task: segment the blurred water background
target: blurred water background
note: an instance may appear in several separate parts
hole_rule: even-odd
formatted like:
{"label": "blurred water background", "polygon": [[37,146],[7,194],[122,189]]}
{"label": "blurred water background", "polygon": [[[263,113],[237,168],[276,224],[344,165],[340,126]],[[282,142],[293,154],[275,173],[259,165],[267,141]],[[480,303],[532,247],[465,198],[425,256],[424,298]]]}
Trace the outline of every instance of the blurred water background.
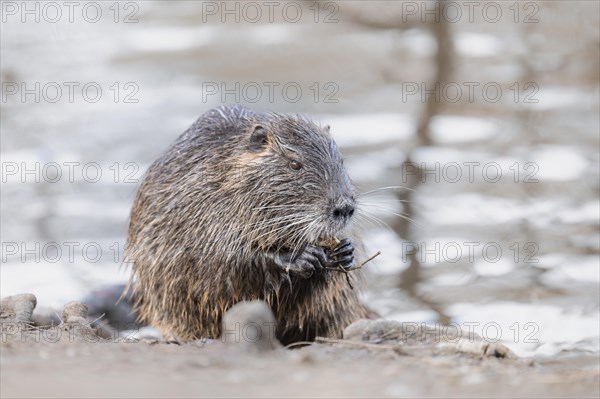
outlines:
{"label": "blurred water background", "polygon": [[[148,165],[203,112],[219,104],[239,102],[254,109],[305,114],[323,124],[328,124],[346,159],[350,174],[361,192],[389,186],[409,186],[412,190],[383,190],[369,197],[368,209],[378,220],[364,226],[370,254],[381,249],[382,255],[367,267],[369,288],[364,299],[384,317],[413,322],[451,322],[501,340],[519,354],[544,359],[575,359],[574,364],[596,364],[599,351],[599,240],[599,2],[590,1],[497,2],[498,9],[456,2],[454,8],[438,9],[439,24],[434,22],[436,2],[290,2],[276,2],[271,23],[266,4],[256,2],[264,16],[254,23],[254,11],[237,2],[241,19],[223,13],[224,2],[145,2],[99,2],[103,16],[93,24],[80,15],[86,3],[78,3],[72,23],[64,6],[62,19],[54,23],[51,9],[37,21],[2,2],[1,51],[2,265],[0,271],[2,296],[25,292],[35,293],[39,306],[59,309],[68,301],[86,296],[91,290],[127,280],[128,271],[120,267],[126,236],[128,214],[138,183]],[[402,223],[394,213],[407,213],[414,223]],[[39,81],[41,97],[23,93],[23,87],[34,91]],[[103,93],[97,102],[90,101],[98,85]],[[68,97],[68,84],[74,87],[73,102]],[[80,89],[91,82],[87,98]],[[54,103],[56,86],[64,91]]]}

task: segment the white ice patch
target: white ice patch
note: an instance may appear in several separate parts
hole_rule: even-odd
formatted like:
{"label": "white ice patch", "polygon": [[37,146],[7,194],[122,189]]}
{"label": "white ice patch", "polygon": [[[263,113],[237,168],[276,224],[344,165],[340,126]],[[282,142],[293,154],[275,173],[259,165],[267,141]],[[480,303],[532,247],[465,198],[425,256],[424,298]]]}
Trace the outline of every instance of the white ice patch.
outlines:
{"label": "white ice patch", "polygon": [[596,200],[592,200],[576,208],[569,208],[561,211],[557,214],[557,218],[563,223],[576,224],[580,223],[583,224],[592,224],[596,225],[600,223],[600,201]]}
{"label": "white ice patch", "polygon": [[541,180],[554,181],[562,181],[575,180],[580,178],[589,166],[589,162],[583,155],[579,149],[571,147],[546,145],[537,147],[530,153],[529,161],[535,163],[539,169],[533,177]]}
{"label": "white ice patch", "polygon": [[73,196],[66,195],[56,198],[53,210],[59,217],[78,217],[90,219],[98,218],[106,220],[111,219],[120,221],[128,219],[131,207],[130,204],[119,201],[104,201],[100,202],[96,199],[92,199],[83,197],[78,198]]}
{"label": "white ice patch", "polygon": [[564,199],[539,198],[535,201],[521,200],[482,195],[475,193],[465,193],[442,197],[424,196],[419,198],[420,203],[419,212],[426,220],[425,224],[446,225],[495,225],[522,220],[528,220],[536,226],[544,226],[539,223],[549,221],[561,209],[565,209],[566,205]]}
{"label": "white ice patch", "polygon": [[401,39],[401,44],[409,51],[417,55],[425,57],[434,55],[437,51],[437,41],[431,33],[430,31],[423,30],[411,29],[402,34]]}
{"label": "white ice patch", "polygon": [[[477,304],[463,303],[451,305],[447,310],[462,329],[467,331],[471,327],[474,332],[485,338],[489,343],[499,339],[519,356],[552,356],[563,350],[581,350],[583,345],[587,351],[593,346],[584,344],[597,341],[600,334],[600,314],[596,312],[587,313],[577,310],[566,310],[558,306],[535,304],[502,302],[489,304]],[[598,352],[597,346],[593,351]]]}
{"label": "white ice patch", "polygon": [[128,43],[136,50],[141,51],[179,51],[203,46],[209,44],[213,39],[216,27],[202,26],[200,27],[183,27],[161,28],[156,28],[141,30],[132,30],[127,36]]}
{"label": "white ice patch", "polygon": [[339,145],[343,147],[348,146],[360,146],[408,139],[414,134],[415,124],[414,120],[407,115],[387,113],[379,114],[347,115],[321,115],[317,120],[323,125],[327,124],[331,125],[331,133]]}
{"label": "white ice patch", "polygon": [[10,151],[2,151],[1,154],[3,166],[2,167],[2,173],[7,182],[12,181],[11,176],[16,176],[19,183],[22,173],[22,167],[23,163],[28,168],[32,168],[30,165],[43,162],[45,157],[42,150],[38,148],[27,149]]}
{"label": "white ice patch", "polygon": [[[434,177],[443,181],[454,179],[457,171],[461,174],[457,180],[463,182],[511,183],[546,181],[569,181],[581,178],[591,165],[580,149],[573,147],[553,145],[539,145],[527,150],[526,153],[499,157],[491,153],[476,151],[468,151],[452,148],[433,146],[427,146],[416,148],[410,158],[421,167],[425,166],[428,171],[428,178],[431,182]],[[473,119],[471,128],[461,131],[466,132],[463,136],[459,127],[470,118],[463,118],[447,117],[451,118],[434,124],[435,139],[450,143],[454,139],[458,141],[469,138],[474,140],[478,138],[491,137],[498,131],[493,123],[487,124],[486,121]]]}
{"label": "white ice patch", "polygon": [[435,323],[438,318],[438,314],[431,310],[418,310],[410,312],[399,312],[386,315],[386,319],[398,321],[404,323]]}
{"label": "white ice patch", "polygon": [[250,31],[250,35],[258,44],[269,45],[285,43],[291,40],[291,29],[285,24],[255,24]]}
{"label": "white ice patch", "polygon": [[502,42],[494,36],[487,34],[468,32],[458,32],[454,38],[454,44],[458,52],[465,56],[472,57],[486,57],[500,54],[504,47]]}
{"label": "white ice patch", "polygon": [[554,267],[553,269],[542,276],[543,281],[552,285],[562,287],[571,282],[575,282],[581,284],[593,284],[597,286],[600,282],[600,258],[596,255],[588,256],[573,256],[565,257],[564,261],[559,265]]}
{"label": "white ice patch", "polygon": [[512,271],[517,266],[511,258],[502,258],[495,262],[491,262],[482,258],[474,263],[474,269],[477,274],[481,276],[498,276],[506,274]]}
{"label": "white ice patch", "polygon": [[365,266],[373,273],[383,275],[395,275],[408,267],[409,262],[403,258],[402,243],[402,239],[392,231],[388,229],[378,229],[376,230],[370,230],[364,237],[367,256],[371,256],[378,251],[382,251],[381,255]]}
{"label": "white ice patch", "polygon": [[481,118],[457,116],[437,116],[432,119],[431,126],[431,133],[434,141],[444,144],[469,141],[489,139],[498,133],[498,129],[497,125],[489,120]]}
{"label": "white ice patch", "polygon": [[[345,157],[344,159],[347,170],[352,179],[357,182],[364,181],[371,182],[374,176],[379,176],[393,168],[400,167],[405,159],[405,154],[397,148],[390,148],[378,151],[375,153],[371,152],[357,156],[353,156]],[[379,162],[373,162],[373,157],[377,158]]]}
{"label": "white ice patch", "polygon": [[495,225],[512,221],[520,218],[525,215],[527,210],[522,207],[518,201],[502,198],[487,196],[471,193],[466,193],[448,197],[432,199],[422,202],[420,212],[425,217],[428,224],[447,225],[457,224],[458,225],[467,225],[471,224],[482,225]]}
{"label": "white ice patch", "polygon": [[[11,262],[3,263],[0,269],[0,291],[2,297],[25,293],[32,293],[36,296],[39,305],[60,310],[67,303],[73,300],[81,300],[93,289],[106,285],[121,284],[126,282],[129,274],[123,270],[119,270],[119,264],[107,263],[92,266],[84,261],[55,263],[44,261],[37,263],[32,261],[27,263],[17,262]],[[63,257],[69,257],[63,253]]]}
{"label": "white ice patch", "polygon": [[471,282],[476,278],[472,273],[465,271],[461,272],[447,272],[429,278],[427,281],[429,283],[436,286],[462,286]]}
{"label": "white ice patch", "polygon": [[568,259],[568,255],[564,253],[552,253],[548,254],[541,255],[537,257],[539,261],[535,266],[539,268],[550,269],[559,266],[564,263]]}
{"label": "white ice patch", "polygon": [[411,242],[406,242],[403,244],[406,251],[415,246],[418,251],[417,256],[423,267],[435,267],[440,265],[457,263],[463,261],[467,261],[474,257],[477,251],[465,244],[474,240],[464,237],[433,237],[427,241]]}
{"label": "white ice patch", "polygon": [[[447,147],[427,146],[417,147],[412,153],[410,158],[421,166],[426,163],[427,169],[433,169],[433,165],[438,163],[444,166],[451,163],[458,163],[465,172],[465,176],[468,176],[468,168],[464,166],[466,162],[479,162],[480,165],[493,159],[493,154],[487,152],[477,151],[465,151]],[[475,170],[475,177],[481,176],[481,166]]]}
{"label": "white ice patch", "polygon": [[593,91],[570,87],[541,87],[537,90],[535,86],[523,87],[521,90],[521,94],[525,101],[520,105],[537,111],[557,109],[572,108],[592,107],[598,103],[598,91]]}

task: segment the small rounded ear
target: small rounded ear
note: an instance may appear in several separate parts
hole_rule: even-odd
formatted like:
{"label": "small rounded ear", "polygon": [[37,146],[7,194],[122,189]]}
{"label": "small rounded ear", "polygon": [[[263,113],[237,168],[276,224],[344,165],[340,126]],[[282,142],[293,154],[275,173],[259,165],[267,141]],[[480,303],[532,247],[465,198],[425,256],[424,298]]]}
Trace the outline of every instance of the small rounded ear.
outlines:
{"label": "small rounded ear", "polygon": [[330,125],[325,125],[323,128],[323,129],[325,132],[330,133]]}
{"label": "small rounded ear", "polygon": [[263,126],[257,124],[253,128],[250,136],[249,145],[249,149],[254,152],[260,152],[264,150],[268,146],[269,142],[268,134],[266,130]]}

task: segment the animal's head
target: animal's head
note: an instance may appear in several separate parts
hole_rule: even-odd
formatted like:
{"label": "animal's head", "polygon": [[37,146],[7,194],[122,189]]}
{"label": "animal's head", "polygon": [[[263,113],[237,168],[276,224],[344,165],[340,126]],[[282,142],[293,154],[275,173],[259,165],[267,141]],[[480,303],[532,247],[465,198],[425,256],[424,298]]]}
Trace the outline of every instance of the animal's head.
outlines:
{"label": "animal's head", "polygon": [[244,187],[254,226],[249,226],[255,230],[254,239],[259,238],[259,245],[272,245],[276,244],[294,247],[311,244],[336,237],[352,224],[356,205],[356,192],[347,173],[339,150],[329,131],[329,126],[321,127],[303,118],[277,115],[266,115],[251,122],[242,137],[235,163],[239,165],[238,184]]}

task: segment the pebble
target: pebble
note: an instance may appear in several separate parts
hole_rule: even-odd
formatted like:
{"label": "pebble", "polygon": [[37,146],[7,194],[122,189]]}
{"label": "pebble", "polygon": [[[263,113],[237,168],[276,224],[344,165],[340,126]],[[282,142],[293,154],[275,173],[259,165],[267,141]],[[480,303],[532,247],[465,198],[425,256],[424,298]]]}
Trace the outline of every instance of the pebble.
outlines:
{"label": "pebble", "polygon": [[88,308],[85,303],[75,301],[71,301],[64,306],[63,313],[63,323],[78,323],[87,324],[87,318]]}
{"label": "pebble", "polygon": [[34,310],[37,304],[37,299],[34,294],[27,293],[23,294],[20,294],[3,298],[0,302],[0,320],[6,320],[27,323],[29,323]]}
{"label": "pebble", "polygon": [[221,339],[226,345],[234,346],[249,352],[263,352],[273,350],[281,346],[275,337],[275,318],[269,306],[264,301],[245,301],[235,305],[226,312],[223,318]]}

